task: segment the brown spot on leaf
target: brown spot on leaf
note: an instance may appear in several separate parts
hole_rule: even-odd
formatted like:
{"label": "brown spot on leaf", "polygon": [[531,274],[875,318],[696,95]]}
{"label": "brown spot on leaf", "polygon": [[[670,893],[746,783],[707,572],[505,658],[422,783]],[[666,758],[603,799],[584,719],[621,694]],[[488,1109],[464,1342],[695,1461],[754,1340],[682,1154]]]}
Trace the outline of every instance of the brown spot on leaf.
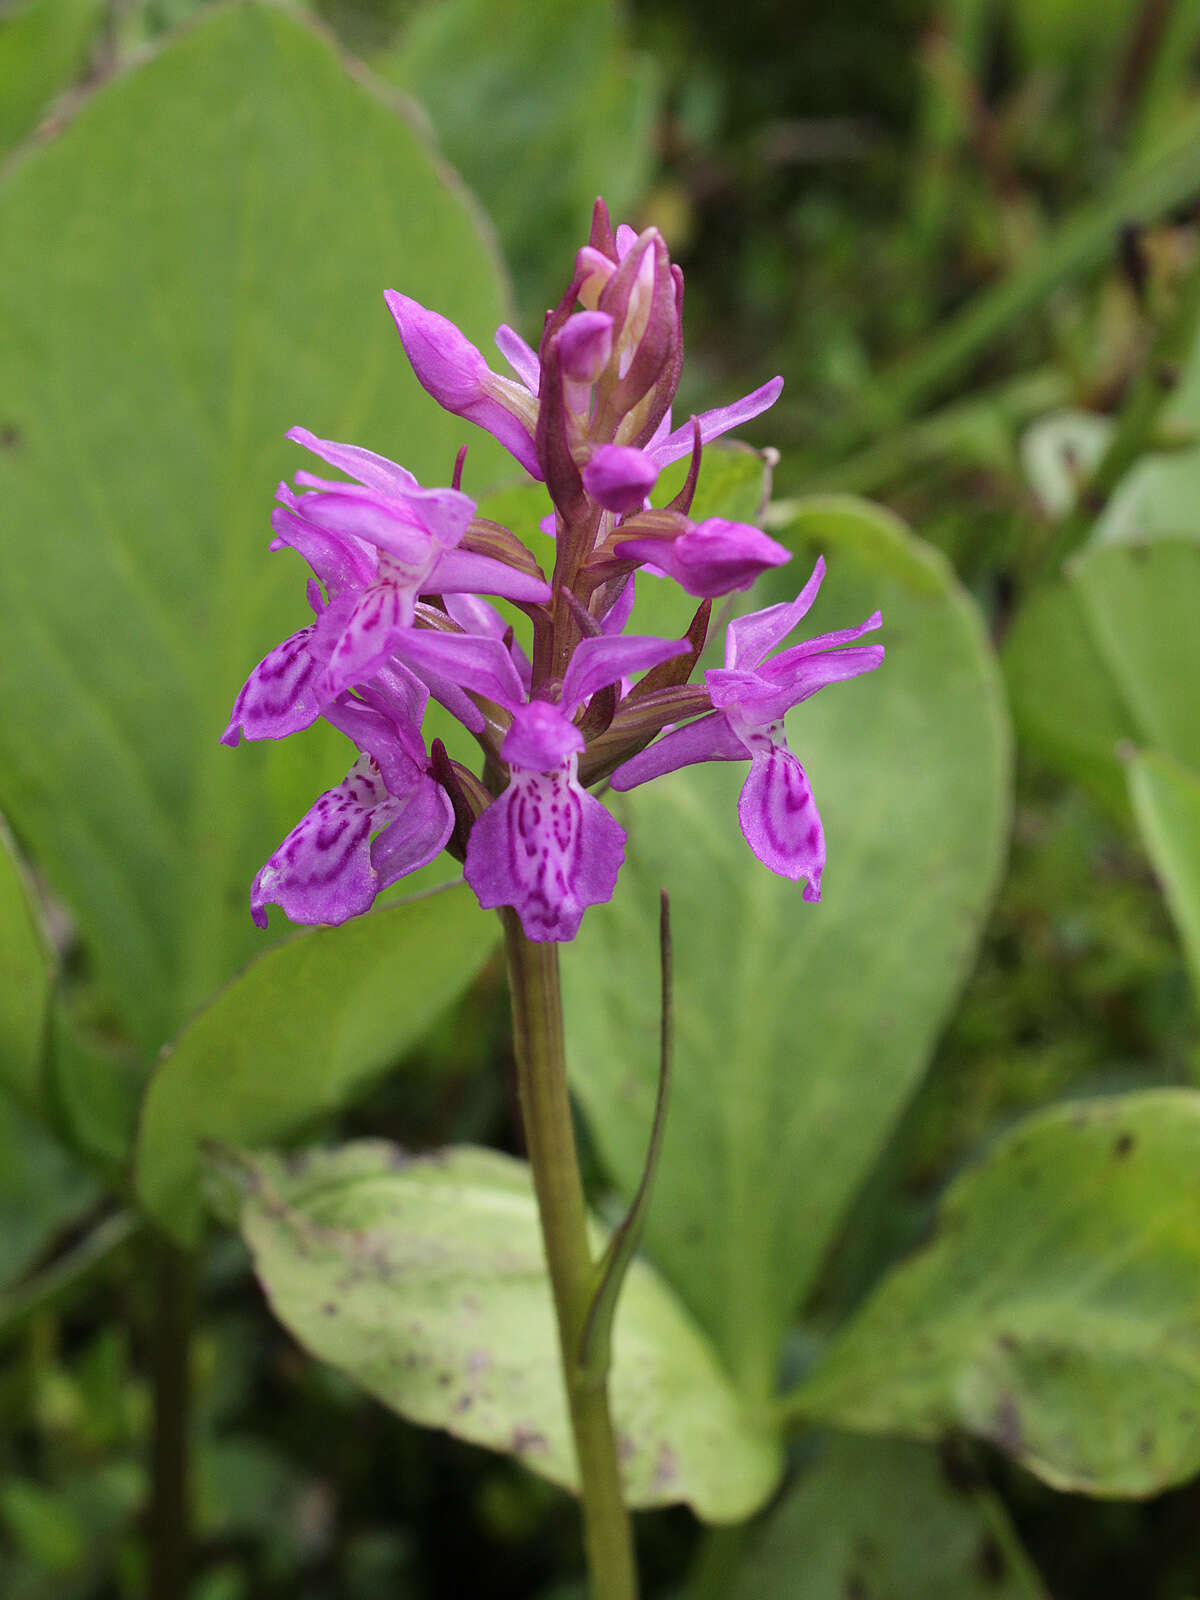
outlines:
{"label": "brown spot on leaf", "polygon": [[675,1451],[664,1441],[660,1446],[654,1469],[652,1482],[655,1490],[664,1490],[674,1483],[678,1476],[678,1461]]}
{"label": "brown spot on leaf", "polygon": [[845,1600],[869,1600],[869,1591],[866,1583],[862,1576],[856,1573],[852,1573],[847,1575],[844,1587]]}
{"label": "brown spot on leaf", "polygon": [[338,1308],[336,1304],[332,1302],[325,1302],[322,1307],[323,1313],[328,1316],[335,1316],[338,1312]]}
{"label": "brown spot on leaf", "polygon": [[958,1434],[946,1434],[938,1443],[939,1460],[944,1479],[949,1489],[956,1494],[967,1495],[981,1487],[984,1479],[965,1442]]}
{"label": "brown spot on leaf", "polygon": [[1113,1147],[1113,1154],[1118,1160],[1126,1157],[1133,1151],[1136,1141],[1133,1133],[1127,1131],[1120,1134],[1114,1142]]}
{"label": "brown spot on leaf", "polygon": [[0,448],[9,451],[18,451],[23,448],[24,441],[22,432],[18,425],[12,422],[6,422],[0,426]]}
{"label": "brown spot on leaf", "polygon": [[1001,1584],[1008,1574],[1008,1564],[1004,1552],[995,1538],[989,1535],[982,1540],[977,1553],[976,1562],[978,1573],[985,1584]]}
{"label": "brown spot on leaf", "polygon": [[545,1436],[538,1430],[518,1423],[513,1429],[510,1438],[510,1446],[514,1453],[519,1454],[533,1453],[544,1451],[547,1447]]}
{"label": "brown spot on leaf", "polygon": [[1023,1443],[1023,1428],[1021,1416],[1015,1397],[1009,1392],[1001,1396],[992,1417],[991,1436],[998,1447],[1011,1455],[1019,1452]]}

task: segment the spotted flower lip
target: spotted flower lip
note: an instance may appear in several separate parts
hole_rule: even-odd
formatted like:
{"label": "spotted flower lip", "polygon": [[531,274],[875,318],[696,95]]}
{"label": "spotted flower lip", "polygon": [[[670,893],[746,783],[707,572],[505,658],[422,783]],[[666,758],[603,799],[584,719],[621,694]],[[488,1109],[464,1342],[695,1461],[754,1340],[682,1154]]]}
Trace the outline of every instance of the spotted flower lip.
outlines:
{"label": "spotted flower lip", "polygon": [[705,683],[714,711],[671,731],[620,766],[611,775],[612,788],[622,792],[687,765],[710,760],[750,760],[750,769],[739,800],[738,813],[743,834],[755,855],[774,872],[795,881],[805,878],[804,899],[818,901],[825,860],[825,835],[805,770],[787,745],[783,722],[785,712],[827,686],[878,668],[885,654],[882,646],[843,648],[882,624],[879,611],[858,626],[822,635],[770,656],[810,609],[824,577],[824,559],[818,559],[812,575],[796,600],[761,610],[732,622],[727,630],[725,667],[706,671]]}
{"label": "spotted flower lip", "polygon": [[453,808],[446,791],[427,774],[428,762],[418,728],[427,693],[410,674],[389,672],[357,698],[347,695],[325,709],[324,717],[352,739],[361,753],[344,780],[321,796],[257,873],[251,889],[251,914],[257,926],[267,926],[267,906],[277,904],[293,922],[337,925],[368,910],[381,890],[437,857],[453,830]]}
{"label": "spotted flower lip", "polygon": [[586,907],[610,899],[624,855],[624,830],[578,782],[578,757],[586,742],[571,718],[600,689],[688,650],[687,640],[662,640],[647,636],[602,634],[580,642],[561,683],[559,700],[527,699],[517,671],[501,639],[430,633],[415,636],[422,657],[461,685],[508,709],[512,719],[499,752],[510,772],[508,788],[474,820],[463,872],[483,907],[513,906],[531,941],[567,941],[575,936]]}

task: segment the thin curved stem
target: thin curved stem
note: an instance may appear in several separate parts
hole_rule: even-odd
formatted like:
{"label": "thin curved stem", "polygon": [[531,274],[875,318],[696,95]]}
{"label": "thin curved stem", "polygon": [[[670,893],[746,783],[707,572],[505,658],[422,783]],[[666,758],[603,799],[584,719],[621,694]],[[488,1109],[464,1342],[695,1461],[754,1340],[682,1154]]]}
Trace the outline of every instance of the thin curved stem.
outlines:
{"label": "thin curved stem", "polygon": [[527,1149],[532,1169],[556,1312],[565,1384],[579,1467],[585,1545],[594,1600],[636,1600],[637,1586],[630,1521],[622,1498],[616,1449],[607,1398],[607,1372],[585,1373],[580,1358],[581,1337],[598,1278],[587,1235],[586,1213],[567,1092],[557,946],[528,941],[513,910],[502,911],[511,987],[519,1096]]}

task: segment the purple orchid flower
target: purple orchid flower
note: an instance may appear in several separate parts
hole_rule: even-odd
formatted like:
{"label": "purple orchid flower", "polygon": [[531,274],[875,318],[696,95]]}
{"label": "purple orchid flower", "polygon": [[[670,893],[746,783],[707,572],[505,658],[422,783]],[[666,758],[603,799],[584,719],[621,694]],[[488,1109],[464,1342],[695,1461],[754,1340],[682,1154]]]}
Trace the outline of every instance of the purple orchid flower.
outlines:
{"label": "purple orchid flower", "polygon": [[[300,471],[295,481],[310,492],[298,495],[282,483],[277,492],[283,505],[272,513],[273,547],[292,546],[306,559],[328,594],[328,603],[309,590],[318,620],[285,641],[256,667],[238,695],[223,741],[236,745],[241,730],[247,738],[279,738],[310,725],[323,708],[354,684],[367,680],[404,648],[420,593],[463,594],[482,591],[525,603],[549,600],[548,584],[491,556],[459,548],[475,510],[474,502],[456,489],[424,490],[408,471],[366,449],[319,439],[296,427],[288,435],[337,468],[358,478],[357,484],[328,481]],[[452,709],[472,722],[476,713],[456,700]]]}
{"label": "purple orchid flower", "polygon": [[369,909],[380,891],[438,856],[454,826],[453,808],[446,792],[428,773],[428,758],[418,729],[429,693],[409,671],[387,668],[356,697],[346,694],[324,709],[323,716],[351,738],[361,753],[344,781],[322,795],[257,873],[251,889],[251,914],[257,926],[267,927],[267,905],[278,904],[294,924],[339,924]]}
{"label": "purple orchid flower", "polygon": [[698,720],[676,728],[616,769],[610,782],[620,792],[687,765],[709,760],[750,760],[750,770],[739,799],[738,814],[743,833],[754,854],[771,870],[794,881],[805,878],[804,900],[818,902],[825,859],[824,829],[803,767],[787,746],[783,720],[785,712],[826,686],[877,668],[884,658],[883,646],[840,649],[882,623],[877,611],[858,627],[832,632],[790,647],[767,659],[809,611],[824,578],[824,559],[818,559],[812,575],[795,601],[776,605],[733,621],[727,630],[725,668],[706,671],[705,683],[714,711]]}
{"label": "purple orchid flower", "polygon": [[605,635],[585,639],[576,648],[562,682],[559,702],[528,698],[512,658],[499,639],[419,632],[413,641],[426,660],[455,681],[507,709],[513,718],[499,752],[511,771],[508,788],[473,822],[463,871],[483,908],[514,907],[527,937],[537,942],[573,940],[586,907],[610,899],[624,855],[625,831],[577,779],[577,764],[586,742],[571,718],[596,691],[686,651],[688,641]]}

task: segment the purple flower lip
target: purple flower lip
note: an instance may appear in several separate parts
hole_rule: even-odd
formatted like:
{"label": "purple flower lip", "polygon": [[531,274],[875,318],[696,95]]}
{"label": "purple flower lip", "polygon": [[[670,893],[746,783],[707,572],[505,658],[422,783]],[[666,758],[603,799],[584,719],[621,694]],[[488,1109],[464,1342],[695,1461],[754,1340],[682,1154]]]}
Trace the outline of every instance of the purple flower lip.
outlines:
{"label": "purple flower lip", "polygon": [[392,672],[364,691],[361,698],[346,696],[326,708],[325,717],[353,740],[361,754],[343,781],[321,796],[257,873],[251,889],[251,914],[257,926],[267,926],[267,905],[278,904],[292,922],[338,924],[369,909],[380,890],[432,860],[443,850],[453,828],[453,808],[444,789],[429,776],[419,725],[427,697],[421,685],[408,674]]}

